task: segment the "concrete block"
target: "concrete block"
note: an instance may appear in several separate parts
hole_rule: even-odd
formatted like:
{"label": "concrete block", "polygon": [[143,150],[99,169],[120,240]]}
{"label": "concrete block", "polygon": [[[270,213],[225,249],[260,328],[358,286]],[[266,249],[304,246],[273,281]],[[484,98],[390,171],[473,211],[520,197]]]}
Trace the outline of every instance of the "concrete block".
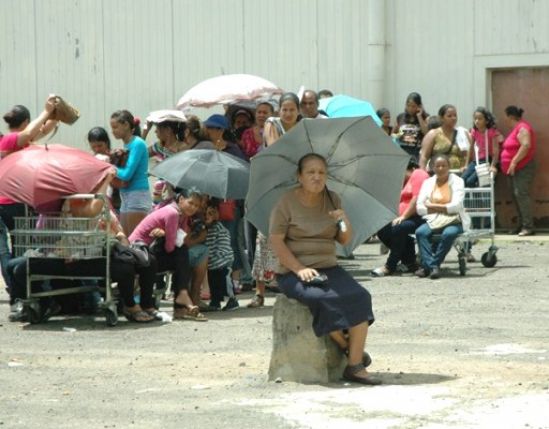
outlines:
{"label": "concrete block", "polygon": [[295,300],[287,298],[284,294],[279,294],[274,305],[273,318],[273,346],[269,370],[269,380],[273,381],[280,377],[283,381],[291,381],[305,383],[325,383],[340,380],[347,361],[346,357],[335,343],[328,337],[316,337],[312,328],[312,322],[313,318],[308,308]]}

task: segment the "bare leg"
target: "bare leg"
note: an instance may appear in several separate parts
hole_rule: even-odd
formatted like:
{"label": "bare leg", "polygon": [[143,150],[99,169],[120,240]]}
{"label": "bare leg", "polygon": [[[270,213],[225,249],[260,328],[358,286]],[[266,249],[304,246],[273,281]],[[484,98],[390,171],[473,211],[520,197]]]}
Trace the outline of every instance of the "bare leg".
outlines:
{"label": "bare leg", "polygon": [[202,284],[207,273],[207,268],[208,262],[207,258],[204,258],[204,261],[200,263],[200,264],[193,268],[193,274],[191,282],[191,297],[193,302],[198,303],[200,300],[200,296]]}
{"label": "bare leg", "polygon": [[187,290],[185,289],[181,289],[181,290],[177,296],[174,301],[177,304],[182,305],[187,307],[191,307],[195,305],[194,304]]}
{"label": "bare leg", "polygon": [[346,337],[343,332],[343,331],[339,330],[341,331],[334,331],[329,333],[330,337],[339,347],[342,351],[347,349],[349,345]]}
{"label": "bare leg", "polygon": [[132,233],[136,226],[146,217],[147,213],[141,212],[128,212],[124,213],[121,213],[120,218],[120,222],[125,233],[127,237]]}
{"label": "bare leg", "polygon": [[266,289],[265,283],[264,281],[256,280],[256,294],[261,296],[265,296],[265,287]]}
{"label": "bare leg", "polygon": [[[349,348],[348,365],[351,366],[359,364],[362,364],[364,347],[365,347],[366,339],[369,327],[367,322],[364,322],[350,328],[349,329]],[[368,378],[368,373],[365,368],[364,369],[354,374],[355,376],[363,378]]]}

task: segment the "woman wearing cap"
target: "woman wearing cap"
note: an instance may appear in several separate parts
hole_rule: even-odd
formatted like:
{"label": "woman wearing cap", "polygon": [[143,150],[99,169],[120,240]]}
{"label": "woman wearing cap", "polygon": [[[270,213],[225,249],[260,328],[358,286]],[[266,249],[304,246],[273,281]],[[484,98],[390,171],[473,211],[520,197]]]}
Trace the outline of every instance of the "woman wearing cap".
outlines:
{"label": "woman wearing cap", "polygon": [[[49,119],[55,108],[55,96],[49,96],[45,103],[44,109],[37,118],[32,121],[30,119],[30,112],[25,106],[19,105],[15,106],[2,117],[8,126],[9,132],[3,136],[0,132],[0,160],[12,153],[20,150],[51,131],[57,123],[57,121]],[[24,212],[24,204],[22,204],[2,196],[0,196],[0,262],[3,276],[6,286],[10,289],[10,282],[8,278],[6,270],[8,262],[11,258],[11,251],[8,245],[8,231],[14,229],[14,217],[23,216]]]}
{"label": "woman wearing cap", "polygon": [[245,160],[247,160],[241,149],[232,140],[229,129],[229,125],[226,117],[219,114],[213,114],[203,124],[205,129],[205,133],[209,139],[214,145],[217,150],[225,152]]}
{"label": "woman wearing cap", "polygon": [[117,167],[117,178],[128,183],[126,187],[121,188],[120,193],[121,198],[120,221],[125,232],[128,237],[143,218],[148,214],[152,207],[152,198],[149,190],[148,173],[148,150],[145,141],[140,137],[139,122],[128,110],[118,110],[111,115],[110,124],[114,138],[124,141],[124,149],[128,151],[128,158],[125,167]]}
{"label": "woman wearing cap", "polygon": [[[231,234],[231,245],[235,254],[235,259],[233,265],[233,269],[236,273],[241,270],[240,277],[240,283],[248,285],[252,283],[251,268],[248,260],[244,242],[243,201],[239,201],[234,210],[234,219],[221,221]],[[215,146],[217,150],[225,152],[242,159],[248,161],[238,145],[231,141],[228,121],[225,116],[218,114],[213,114],[203,124],[206,134]]]}

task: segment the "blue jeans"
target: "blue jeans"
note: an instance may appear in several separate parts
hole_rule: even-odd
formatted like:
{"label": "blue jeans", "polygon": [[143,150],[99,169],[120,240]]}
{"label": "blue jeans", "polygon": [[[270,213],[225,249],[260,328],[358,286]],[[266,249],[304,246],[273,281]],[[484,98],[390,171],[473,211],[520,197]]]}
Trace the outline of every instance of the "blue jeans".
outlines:
{"label": "blue jeans", "polygon": [[0,258],[1,270],[3,279],[8,291],[11,289],[11,283],[7,271],[7,267],[9,262],[11,258],[11,252],[8,243],[8,230],[4,222],[0,216]]}
{"label": "blue jeans", "polygon": [[[455,224],[447,226],[441,230],[433,231],[426,222],[415,231],[415,233],[420,253],[422,266],[426,271],[430,271],[434,268],[439,268],[453,244],[458,235],[464,232],[461,224]],[[433,243],[433,232],[441,234],[440,240],[437,245]]]}

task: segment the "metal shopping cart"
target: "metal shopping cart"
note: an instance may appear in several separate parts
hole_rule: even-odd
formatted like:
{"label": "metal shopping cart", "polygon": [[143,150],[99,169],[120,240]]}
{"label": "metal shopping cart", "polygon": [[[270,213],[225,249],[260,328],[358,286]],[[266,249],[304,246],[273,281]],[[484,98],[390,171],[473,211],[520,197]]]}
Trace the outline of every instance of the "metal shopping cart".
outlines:
{"label": "metal shopping cart", "polygon": [[[23,302],[31,323],[45,322],[44,313],[41,308],[40,300],[48,297],[97,291],[104,294],[102,305],[108,326],[116,325],[118,318],[116,301],[113,297],[110,276],[110,255],[111,239],[109,234],[110,226],[110,213],[109,206],[103,195],[78,194],[66,198],[67,200],[76,199],[82,200],[100,198],[104,202],[102,212],[94,218],[85,218],[73,217],[61,214],[41,215],[28,214],[23,217],[15,218],[15,228],[12,232],[15,256],[26,256],[26,280],[27,298]],[[44,287],[38,292],[31,287],[34,281],[47,285],[50,281],[58,279],[75,280],[83,281],[81,286],[58,289]],[[67,266],[73,267],[68,271]]]}
{"label": "metal shopping cart", "polygon": [[481,260],[484,267],[491,267],[495,266],[497,262],[497,258],[496,254],[498,249],[494,242],[495,232],[495,221],[494,180],[493,173],[490,173],[490,179],[487,186],[483,187],[465,189],[464,207],[471,218],[471,230],[462,234],[455,241],[454,246],[458,252],[459,271],[461,276],[465,275],[467,268],[467,255],[470,251],[472,245],[479,240],[487,238],[490,239],[490,245],[487,251],[482,255]]}

